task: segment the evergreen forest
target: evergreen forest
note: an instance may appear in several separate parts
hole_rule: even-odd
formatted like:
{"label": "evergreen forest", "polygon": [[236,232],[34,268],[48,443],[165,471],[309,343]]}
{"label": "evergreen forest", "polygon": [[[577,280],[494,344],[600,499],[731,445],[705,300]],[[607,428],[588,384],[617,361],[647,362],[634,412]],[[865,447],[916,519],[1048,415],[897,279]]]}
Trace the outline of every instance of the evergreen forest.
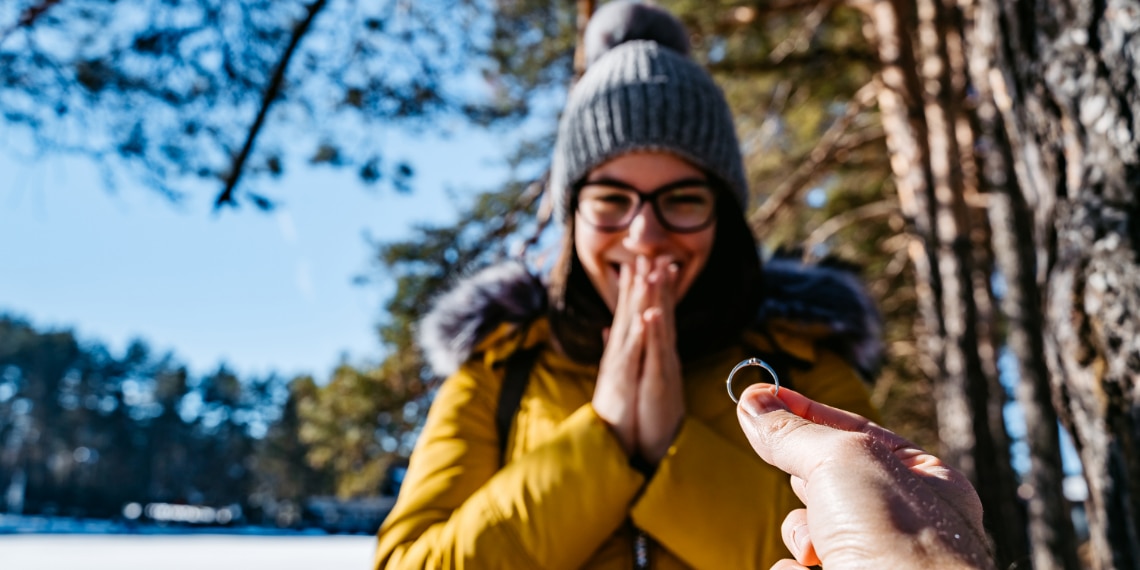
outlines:
{"label": "evergreen forest", "polygon": [[[1140,4],[1121,0],[659,0],[686,23],[695,59],[713,73],[734,110],[753,196],[748,218],[765,256],[792,255],[814,264],[841,261],[857,265],[883,316],[884,362],[868,387],[888,426],[962,469],[979,490],[999,567],[1140,569],[1140,166]],[[0,319],[0,491],[10,490],[1,510],[80,517],[122,517],[126,503],[237,506],[245,523],[290,528],[304,525],[306,502],[315,496],[362,500],[393,494],[440,379],[432,377],[414,340],[415,324],[436,295],[464,275],[498,261],[520,257],[537,269],[549,266],[557,238],[542,191],[560,104],[584,68],[579,38],[598,2],[525,0],[16,0],[0,6],[0,128],[26,132],[36,153],[88,157],[100,164],[109,185],[128,176],[177,205],[189,192],[210,192],[216,216],[241,208],[272,212],[280,179],[314,164],[344,170],[379,188],[414,193],[417,167],[386,154],[376,134],[390,128],[429,131],[457,122],[502,134],[509,177],[463,200],[453,223],[414,225],[403,239],[377,242],[357,285],[392,290],[376,318],[376,365],[341,365],[323,378],[237,377],[224,367],[193,377],[174,355],[156,354],[141,340],[118,355],[70,330],[47,330],[12,314]],[[1061,459],[1061,432],[1070,436],[1083,469],[1066,471]]]}

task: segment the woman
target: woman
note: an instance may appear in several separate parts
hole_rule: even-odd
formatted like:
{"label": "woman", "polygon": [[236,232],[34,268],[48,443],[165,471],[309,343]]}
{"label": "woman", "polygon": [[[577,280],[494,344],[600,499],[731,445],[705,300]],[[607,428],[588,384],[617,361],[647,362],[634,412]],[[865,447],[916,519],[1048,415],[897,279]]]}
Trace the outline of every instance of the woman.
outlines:
{"label": "woman", "polygon": [[783,473],[758,460],[741,430],[723,381],[737,361],[756,355],[776,365],[782,380],[815,400],[866,415],[874,413],[854,366],[870,367],[876,355],[874,311],[848,274],[833,269],[789,267],[787,261],[762,267],[742,211],[749,195],[728,104],[708,74],[687,57],[687,34],[676,18],[650,5],[610,3],[597,12],[586,33],[589,68],[571,93],[560,124],[548,190],[565,235],[560,259],[545,283],[518,266],[500,266],[471,277],[441,299],[421,325],[421,341],[436,371],[448,377],[437,395],[411,461],[399,500],[380,530],[376,568],[765,568],[787,555],[778,530],[786,512],[800,506]]}

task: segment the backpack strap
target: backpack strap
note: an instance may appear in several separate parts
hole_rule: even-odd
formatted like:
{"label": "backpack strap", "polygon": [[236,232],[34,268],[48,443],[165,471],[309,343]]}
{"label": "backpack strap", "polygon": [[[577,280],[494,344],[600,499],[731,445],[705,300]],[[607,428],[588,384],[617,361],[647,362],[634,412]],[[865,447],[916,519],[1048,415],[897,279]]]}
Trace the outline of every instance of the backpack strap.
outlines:
{"label": "backpack strap", "polygon": [[499,448],[500,465],[505,465],[507,444],[513,420],[516,415],[531,374],[542,346],[536,346],[531,348],[518,350],[507,359],[503,383],[499,398],[495,417]]}

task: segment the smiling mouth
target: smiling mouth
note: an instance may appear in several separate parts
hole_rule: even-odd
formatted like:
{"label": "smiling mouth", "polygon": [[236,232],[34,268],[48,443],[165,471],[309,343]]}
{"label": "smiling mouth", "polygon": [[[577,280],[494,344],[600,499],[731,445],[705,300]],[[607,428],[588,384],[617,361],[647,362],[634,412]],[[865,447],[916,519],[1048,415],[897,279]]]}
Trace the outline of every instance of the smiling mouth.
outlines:
{"label": "smiling mouth", "polygon": [[[620,277],[622,263],[612,262],[608,265],[616,275]],[[675,261],[670,264],[670,268],[675,271],[679,271],[681,267],[681,263]]]}

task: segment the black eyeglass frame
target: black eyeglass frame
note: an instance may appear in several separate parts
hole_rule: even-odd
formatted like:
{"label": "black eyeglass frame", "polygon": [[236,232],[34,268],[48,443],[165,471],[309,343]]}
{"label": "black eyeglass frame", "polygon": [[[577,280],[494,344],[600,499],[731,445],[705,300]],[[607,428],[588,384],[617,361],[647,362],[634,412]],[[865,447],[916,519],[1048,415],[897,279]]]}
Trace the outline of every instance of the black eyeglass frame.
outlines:
{"label": "black eyeglass frame", "polygon": [[[695,233],[708,228],[716,221],[720,187],[715,181],[707,178],[690,177],[672,182],[646,192],[624,181],[607,178],[592,180],[583,180],[573,185],[573,211],[579,215],[579,199],[580,191],[587,186],[595,185],[612,187],[630,191],[638,196],[638,202],[628,215],[628,221],[621,225],[613,226],[598,225],[583,217],[584,221],[600,231],[609,233],[622,231],[629,227],[646,202],[650,203],[659,223],[667,230],[674,233]],[[707,187],[712,193],[713,205],[708,221],[691,228],[679,228],[668,222],[662,211],[657,198],[669,191],[679,188],[695,186]]]}

